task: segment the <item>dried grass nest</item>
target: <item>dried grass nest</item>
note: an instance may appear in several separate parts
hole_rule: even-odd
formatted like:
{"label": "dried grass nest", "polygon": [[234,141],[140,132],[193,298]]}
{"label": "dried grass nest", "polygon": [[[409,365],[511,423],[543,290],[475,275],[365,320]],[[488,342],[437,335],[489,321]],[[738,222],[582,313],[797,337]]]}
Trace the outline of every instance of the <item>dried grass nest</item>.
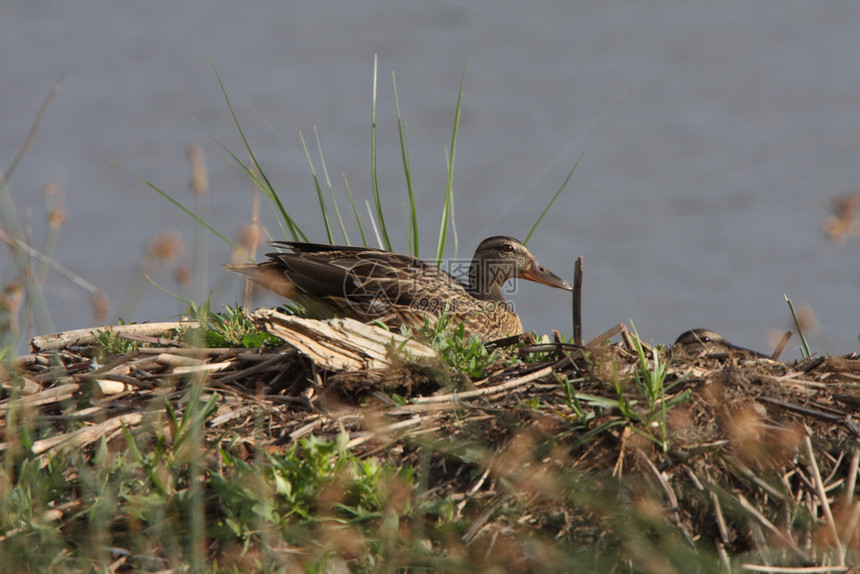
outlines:
{"label": "dried grass nest", "polygon": [[[11,407],[28,409],[56,431],[33,443],[33,453],[44,457],[61,449],[90,449],[102,439],[121,441],[123,427],[133,430],[153,423],[168,404],[179,412],[186,407],[188,380],[203,383],[203,401],[217,393],[218,410],[207,423],[205,441],[230,442],[250,463],[261,446],[273,453],[310,434],[328,440],[347,432],[348,445],[357,457],[378,457],[391,465],[413,464],[424,451],[433,463],[428,486],[433,495],[455,501],[456,512],[471,524],[462,536],[464,543],[495,547],[522,528],[579,544],[610,545],[624,535],[613,521],[624,508],[647,512],[681,533],[692,545],[706,545],[727,561],[729,556],[779,554],[775,562],[794,565],[843,564],[860,549],[860,503],[855,495],[860,455],[860,427],[857,422],[860,373],[859,356],[819,357],[787,363],[735,352],[721,356],[697,356],[646,349],[669,359],[666,382],[677,382],[661,400],[683,399],[665,413],[666,449],[661,445],[661,415],[648,419],[637,378],[641,362],[623,327],[612,330],[582,348],[560,343],[515,345],[510,340],[499,344],[504,357],[476,381],[444,369],[418,346],[395,357],[390,351],[393,335],[347,321],[320,323],[261,311],[254,315],[259,324],[288,342],[276,350],[181,347],[161,336],[176,324],[112,327],[114,334],[143,342],[138,349],[100,363],[94,357],[94,339],[84,331],[34,339],[31,354],[7,362],[0,391],[0,448],[7,448],[6,413]],[[517,520],[498,510],[511,500],[522,512]],[[632,415],[624,416],[617,406],[620,399],[630,401]],[[512,358],[542,357],[535,364]],[[378,344],[357,343],[363,335]]]}

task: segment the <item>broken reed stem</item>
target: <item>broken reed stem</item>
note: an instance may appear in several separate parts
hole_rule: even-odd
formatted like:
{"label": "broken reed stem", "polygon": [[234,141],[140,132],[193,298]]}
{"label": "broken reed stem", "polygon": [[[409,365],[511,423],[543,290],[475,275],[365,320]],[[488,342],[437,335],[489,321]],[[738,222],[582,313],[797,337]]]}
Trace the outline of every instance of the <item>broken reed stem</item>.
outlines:
{"label": "broken reed stem", "polygon": [[624,331],[626,327],[622,324],[618,324],[597,336],[584,346],[588,349],[593,349],[608,341],[614,336]]}
{"label": "broken reed stem", "polygon": [[572,295],[573,301],[573,332],[574,342],[577,346],[582,344],[581,302],[583,270],[583,258],[580,254],[575,263],[573,289]]}
{"label": "broken reed stem", "polygon": [[786,331],[778,344],[774,350],[773,354],[771,355],[771,359],[778,360],[779,357],[790,339],[792,335],[792,331]]}

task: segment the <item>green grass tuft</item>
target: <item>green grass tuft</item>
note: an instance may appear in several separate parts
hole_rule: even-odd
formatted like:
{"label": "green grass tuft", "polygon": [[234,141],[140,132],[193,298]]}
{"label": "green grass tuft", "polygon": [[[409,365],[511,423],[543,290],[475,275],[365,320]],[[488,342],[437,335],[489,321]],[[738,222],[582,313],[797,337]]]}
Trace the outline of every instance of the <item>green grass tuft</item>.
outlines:
{"label": "green grass tuft", "polygon": [[199,305],[192,302],[187,313],[200,324],[200,329],[190,329],[183,333],[182,339],[206,347],[233,347],[256,348],[268,345],[275,346],[280,344],[281,340],[259,329],[248,316],[244,308],[237,306],[225,306],[224,311],[220,313],[216,313],[211,310],[209,302]]}

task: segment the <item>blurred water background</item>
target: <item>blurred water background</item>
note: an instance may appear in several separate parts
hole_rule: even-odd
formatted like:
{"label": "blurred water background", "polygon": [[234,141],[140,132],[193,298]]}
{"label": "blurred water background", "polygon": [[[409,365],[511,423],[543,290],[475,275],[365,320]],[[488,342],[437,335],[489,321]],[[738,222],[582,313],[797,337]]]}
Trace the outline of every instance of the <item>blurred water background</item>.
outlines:
{"label": "blurred water background", "polygon": [[[186,147],[198,143],[206,153],[210,186],[209,220],[215,228],[233,239],[251,214],[250,183],[226,163],[207,131],[246,158],[211,65],[290,144],[300,150],[299,131],[310,141],[316,126],[335,189],[344,194],[343,172],[357,198],[370,200],[370,110],[373,57],[378,54],[378,160],[380,185],[395,250],[408,251],[403,205],[407,199],[397,133],[391,75],[395,71],[402,116],[407,121],[414,181],[420,210],[422,256],[433,255],[446,176],[445,149],[449,146],[461,73],[470,48],[454,176],[459,257],[469,257],[480,238],[497,233],[523,238],[579,156],[585,154],[568,186],[528,245],[550,269],[570,279],[575,258],[584,255],[584,334],[587,338],[630,319],[648,342],[669,343],[683,330],[706,326],[738,344],[769,352],[772,334],[792,327],[784,295],[815,313],[810,335],[816,351],[839,353],[859,350],[860,243],[831,244],[822,230],[833,198],[860,188],[860,4],[853,2],[541,2],[477,2],[221,3],[204,1],[127,3],[5,0],[0,8],[0,164],[6,169],[23,143],[42,99],[62,72],[63,81],[40,126],[37,139],[8,184],[36,248],[46,235],[43,186],[54,183],[64,197],[66,217],[54,259],[108,294],[108,322],[114,322],[130,292],[149,241],[166,232],[179,232],[186,249],[178,262],[191,266],[193,221],[114,162],[144,177],[192,207]],[[231,94],[256,155],[289,209],[315,241],[325,239],[309,169],[247,107]],[[527,283],[512,297],[527,329],[571,331],[569,294]],[[91,326],[93,311],[87,292],[51,271],[44,289],[55,330]],[[215,305],[241,300],[240,284],[220,270],[231,250],[214,237],[209,246],[209,283]],[[149,284],[125,320],[158,321],[173,318],[183,307]],[[632,88],[550,170],[545,169],[632,84]],[[155,272],[154,279],[174,290],[173,264]],[[796,336],[784,356],[798,357]],[[279,236],[272,217],[263,211],[268,228]],[[3,280],[15,278],[9,265]]]}

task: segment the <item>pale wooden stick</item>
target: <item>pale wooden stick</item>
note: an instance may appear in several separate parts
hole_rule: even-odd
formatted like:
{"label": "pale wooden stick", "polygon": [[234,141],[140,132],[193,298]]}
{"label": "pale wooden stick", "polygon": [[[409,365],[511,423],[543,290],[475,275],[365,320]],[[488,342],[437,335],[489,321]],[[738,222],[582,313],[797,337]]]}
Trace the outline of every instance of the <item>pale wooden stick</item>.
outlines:
{"label": "pale wooden stick", "polygon": [[848,478],[844,494],[844,505],[847,507],[851,505],[853,501],[858,471],[858,466],[860,466],[860,448],[855,447],[852,451],[852,456],[849,467]]}
{"label": "pale wooden stick", "polygon": [[721,541],[724,545],[728,545],[730,543],[727,525],[726,525],[722,509],[716,492],[712,491],[710,493],[712,500]]}
{"label": "pale wooden stick", "polygon": [[495,394],[527,384],[532,381],[539,379],[552,373],[552,367],[546,367],[528,375],[512,379],[505,383],[498,385],[470,391],[418,398],[413,400],[411,404],[421,404],[445,402]]}
{"label": "pale wooden stick", "polygon": [[783,567],[762,565],[746,564],[741,564],[743,569],[755,572],[759,572],[775,574],[814,574],[832,572],[845,572],[845,566],[823,566],[801,567]]}
{"label": "pale wooden stick", "polygon": [[[16,406],[27,407],[33,407],[62,401],[71,397],[80,387],[77,383],[69,383],[50,388],[21,398],[14,399]],[[8,400],[0,405],[0,417],[8,410],[10,401]]]}
{"label": "pale wooden stick", "polygon": [[34,337],[31,341],[30,346],[33,353],[44,351],[55,351],[68,346],[83,345],[91,345],[96,342],[95,333],[99,331],[108,331],[115,335],[127,334],[149,336],[162,334],[172,329],[177,329],[181,327],[197,327],[198,323],[194,321],[183,321],[179,322],[152,323],[93,327]]}
{"label": "pale wooden stick", "polygon": [[351,440],[347,444],[347,448],[353,448],[362,444],[382,434],[416,425],[424,420],[420,417],[416,417],[388,425],[382,428],[369,431],[365,434]]}
{"label": "pale wooden stick", "polygon": [[178,375],[202,372],[206,373],[210,372],[223,370],[233,365],[233,361],[224,361],[226,362],[214,363],[209,363],[198,365],[179,366],[173,369],[172,374]]}
{"label": "pale wooden stick", "polygon": [[65,448],[79,448],[97,440],[101,437],[106,435],[123,425],[129,426],[139,424],[143,418],[143,413],[126,413],[92,426],[85,427],[74,432],[51,437],[34,442],[31,449],[34,454],[39,454],[61,445]]}

